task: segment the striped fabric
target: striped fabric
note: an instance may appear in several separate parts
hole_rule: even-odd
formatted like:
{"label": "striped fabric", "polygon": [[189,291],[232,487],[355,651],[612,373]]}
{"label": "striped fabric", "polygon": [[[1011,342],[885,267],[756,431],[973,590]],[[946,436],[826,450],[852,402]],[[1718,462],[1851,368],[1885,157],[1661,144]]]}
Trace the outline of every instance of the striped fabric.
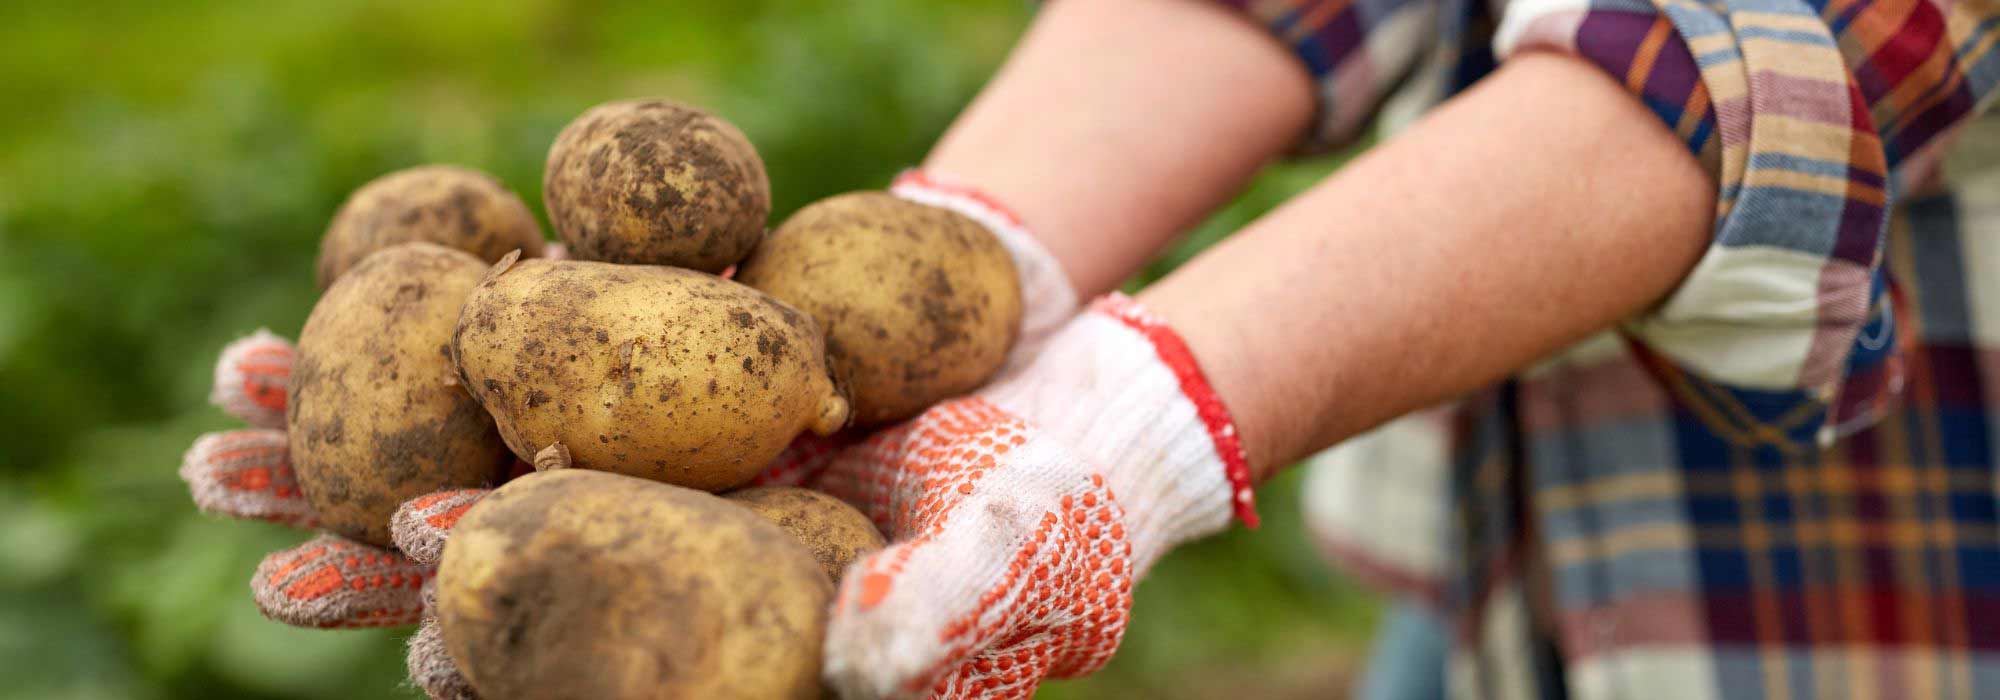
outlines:
{"label": "striped fabric", "polygon": [[1453,622],[1456,649],[1449,685],[1461,697],[2000,698],[2000,205],[2000,162],[1990,174],[1944,165],[1949,150],[1993,101],[2000,78],[2000,2],[1969,0],[1240,0],[1232,2],[1293,47],[1322,82],[1319,145],[1348,143],[1373,115],[1404,113],[1452,94],[1521,50],[1563,51],[1587,59],[1627,86],[1710,168],[1720,186],[1712,246],[1687,280],[1657,308],[1450,409],[1401,424],[1321,458],[1307,487],[1309,522],[1333,556],[1360,576],[1434,604]]}

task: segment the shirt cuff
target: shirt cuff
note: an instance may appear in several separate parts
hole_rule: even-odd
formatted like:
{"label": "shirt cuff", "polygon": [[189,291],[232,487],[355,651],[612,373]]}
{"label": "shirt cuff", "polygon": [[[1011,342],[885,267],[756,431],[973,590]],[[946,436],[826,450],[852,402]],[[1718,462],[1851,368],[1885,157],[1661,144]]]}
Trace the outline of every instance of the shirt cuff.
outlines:
{"label": "shirt cuff", "polygon": [[1351,143],[1375,114],[1386,96],[1409,74],[1419,55],[1436,40],[1438,0],[1217,0],[1221,4],[1238,10],[1264,27],[1304,63],[1315,82],[1317,115],[1295,149],[1300,154],[1323,153]]}

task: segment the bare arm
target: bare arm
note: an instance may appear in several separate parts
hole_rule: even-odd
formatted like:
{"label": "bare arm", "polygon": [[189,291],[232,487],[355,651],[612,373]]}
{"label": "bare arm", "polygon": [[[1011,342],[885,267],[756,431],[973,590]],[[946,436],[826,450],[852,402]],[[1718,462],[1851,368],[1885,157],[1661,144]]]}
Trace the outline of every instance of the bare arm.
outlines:
{"label": "bare arm", "polygon": [[[1149,289],[1141,299],[1180,329],[1235,415],[1258,476],[1397,415],[1482,386],[1657,301],[1682,278],[1705,247],[1713,210],[1713,183],[1677,139],[1621,87],[1580,59],[1522,54],[1480,85]],[[1032,227],[1085,298],[1114,288],[1171,239],[1210,213],[1301,134],[1312,111],[1312,85],[1300,63],[1260,28],[1228,9],[1185,0],[1097,0],[1049,3],[1002,70],[929,155],[926,167],[963,178],[1005,202]]]}
{"label": "bare arm", "polygon": [[1113,289],[1154,255],[1166,241],[1195,224],[1231,197],[1263,165],[1300,138],[1312,112],[1311,82],[1297,59],[1256,25],[1228,8],[1187,0],[1093,0],[1048,3],[1002,70],[927,156],[925,167],[969,181],[1006,204],[1028,224],[1062,264],[1080,296],[1087,298]]}
{"label": "bare arm", "polygon": [[1144,292],[1140,299],[1180,331],[1236,418],[1257,477],[1395,416],[1483,386],[1660,300],[1691,269],[1707,245],[1713,211],[1714,183],[1684,146],[1642,105],[1597,69],[1566,55],[1528,54],[1513,58],[1493,76]]}

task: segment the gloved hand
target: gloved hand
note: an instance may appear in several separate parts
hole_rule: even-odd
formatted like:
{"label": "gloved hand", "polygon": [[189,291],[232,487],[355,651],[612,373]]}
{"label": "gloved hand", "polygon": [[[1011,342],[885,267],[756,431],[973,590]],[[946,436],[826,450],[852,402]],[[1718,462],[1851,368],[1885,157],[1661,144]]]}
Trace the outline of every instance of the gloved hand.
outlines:
{"label": "gloved hand", "polygon": [[[251,582],[253,598],[265,616],[291,625],[322,628],[384,627],[411,624],[427,617],[426,591],[433,578],[445,531],[486,491],[473,489],[435,493],[413,500],[397,512],[394,530],[398,544],[410,543],[421,561],[394,549],[383,548],[324,533],[298,546],[269,554],[256,569]],[[255,427],[201,435],[184,457],[180,472],[200,510],[238,518],[272,521],[305,529],[316,529],[319,519],[301,492],[289,462],[285,423],[286,386],[294,358],[293,346],[277,336],[262,331],[227,345],[217,364],[211,401]],[[412,638],[412,674],[434,698],[473,698],[436,645],[432,623]]]}
{"label": "gloved hand", "polygon": [[1044,677],[1074,677],[1096,671],[1113,655],[1127,624],[1131,584],[1173,545],[1225,528],[1232,513],[1255,526],[1247,465],[1229,415],[1177,334],[1126,297],[1113,294],[1061,328],[1032,359],[975,395],[939,405],[918,417],[849,446],[794,452],[792,470],[813,475],[809,483],[863,508],[894,544],[854,564],[841,585],[827,641],[826,676],[848,698],[1029,698]]}
{"label": "gloved hand", "polygon": [[[435,493],[406,503],[391,523],[398,552],[323,533],[308,543],[267,556],[252,580],[253,596],[265,615],[290,624],[315,627],[391,626],[424,621],[410,641],[410,677],[433,698],[476,698],[445,653],[435,620],[428,615],[429,584],[450,527],[487,491],[474,489]],[[257,428],[204,435],[186,455],[181,471],[201,509],[234,517],[271,520],[311,530],[318,521],[299,489],[286,457],[284,404],[293,355],[291,344],[262,331],[228,346],[218,364],[212,401]],[[1059,265],[1012,214],[974,189],[913,169],[898,178],[891,193],[909,200],[949,209],[982,223],[1010,251],[1020,277],[1023,296],[1023,327],[1003,374],[1021,366],[1076,309],[1076,297]],[[853,435],[822,438],[806,434],[753,485],[796,484],[817,473],[835,450],[858,439]],[[555,243],[546,257],[566,257]]]}

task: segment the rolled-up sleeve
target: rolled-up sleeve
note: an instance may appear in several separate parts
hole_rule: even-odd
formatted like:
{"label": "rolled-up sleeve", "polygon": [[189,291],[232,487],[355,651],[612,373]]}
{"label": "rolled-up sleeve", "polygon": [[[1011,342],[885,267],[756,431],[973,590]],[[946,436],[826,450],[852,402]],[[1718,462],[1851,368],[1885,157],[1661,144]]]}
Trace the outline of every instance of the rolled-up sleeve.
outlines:
{"label": "rolled-up sleeve", "polygon": [[[1302,59],[1318,81],[1320,116],[1306,150],[1349,143],[1420,60],[1433,98],[1471,81],[1489,63],[1526,51],[1558,51],[1588,60],[1625,86],[1670,128],[1714,175],[1719,186],[1712,244],[1694,270],[1667,299],[1622,329],[1643,358],[1708,429],[1743,446],[1807,450],[1872,424],[1891,404],[1902,373],[1895,310],[1901,288],[1882,273],[1883,242],[1893,202],[1933,184],[1952,133],[1991,102],[2000,79],[2000,3],[1957,0],[1709,0],[1521,0],[1490,4],[1481,0],[1236,0],[1228,2],[1264,24]],[[1485,14],[1503,5],[1489,54],[1469,44],[1485,39]]]}
{"label": "rolled-up sleeve", "polygon": [[1304,152],[1324,151],[1351,143],[1376,113],[1382,103],[1428,51],[1439,43],[1438,16],[1441,0],[1220,0],[1220,4],[1238,9],[1261,24],[1298,56],[1315,79],[1318,115],[1299,149]]}
{"label": "rolled-up sleeve", "polygon": [[1987,103],[2000,76],[2000,56],[1994,50],[2000,5],[1939,0],[1810,3],[1802,0],[1518,0],[1508,6],[1493,43],[1499,58],[1537,49],[1571,53],[1594,63],[1642,99],[1713,172],[1720,187],[1712,246],[1680,287],[1655,309],[1625,326],[1628,335],[1684,403],[1716,433],[1752,447],[1808,448],[1872,424],[1891,402],[1902,370],[1894,318],[1899,286],[1883,275],[1882,258],[1889,209],[1896,199],[1932,184],[1951,133]]}

